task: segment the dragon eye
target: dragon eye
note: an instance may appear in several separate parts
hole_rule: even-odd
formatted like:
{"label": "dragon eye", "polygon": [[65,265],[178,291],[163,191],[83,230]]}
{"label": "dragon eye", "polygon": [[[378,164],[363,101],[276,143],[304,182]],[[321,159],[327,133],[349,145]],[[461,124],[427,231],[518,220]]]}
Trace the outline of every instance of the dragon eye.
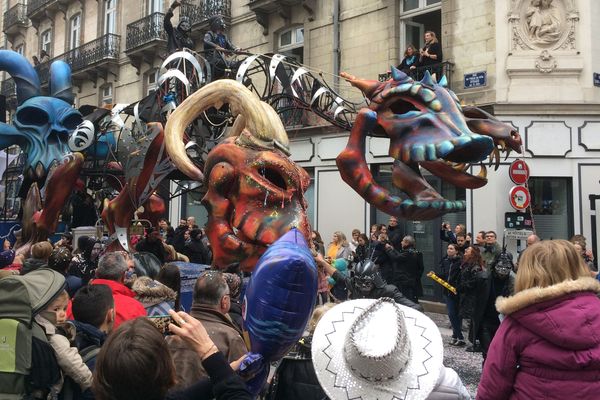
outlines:
{"label": "dragon eye", "polygon": [[18,122],[24,125],[37,126],[41,126],[45,125],[49,123],[49,116],[47,112],[39,108],[35,107],[24,107],[17,111],[16,118]]}

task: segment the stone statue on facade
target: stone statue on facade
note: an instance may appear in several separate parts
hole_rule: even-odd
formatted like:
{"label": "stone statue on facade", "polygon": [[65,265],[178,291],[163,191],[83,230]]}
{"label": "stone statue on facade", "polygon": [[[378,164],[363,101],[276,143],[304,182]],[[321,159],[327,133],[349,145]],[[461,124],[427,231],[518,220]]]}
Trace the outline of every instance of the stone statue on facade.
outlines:
{"label": "stone statue on facade", "polygon": [[552,4],[554,0],[531,0],[530,4],[525,14],[528,33],[530,40],[534,43],[548,45],[556,42],[561,36],[562,32],[560,10]]}

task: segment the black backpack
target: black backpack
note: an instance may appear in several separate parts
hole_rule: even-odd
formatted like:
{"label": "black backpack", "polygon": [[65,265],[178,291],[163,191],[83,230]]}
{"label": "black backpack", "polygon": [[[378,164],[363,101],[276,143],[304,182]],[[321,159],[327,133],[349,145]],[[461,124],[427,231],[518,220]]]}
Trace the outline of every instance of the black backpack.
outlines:
{"label": "black backpack", "polygon": [[0,279],[0,399],[20,399],[27,395],[31,398],[44,398],[48,393],[52,385],[60,380],[60,370],[55,353],[48,341],[44,330],[33,318],[44,309],[62,293],[66,286],[64,276],[57,272],[46,268],[41,268],[23,276],[11,276]]}

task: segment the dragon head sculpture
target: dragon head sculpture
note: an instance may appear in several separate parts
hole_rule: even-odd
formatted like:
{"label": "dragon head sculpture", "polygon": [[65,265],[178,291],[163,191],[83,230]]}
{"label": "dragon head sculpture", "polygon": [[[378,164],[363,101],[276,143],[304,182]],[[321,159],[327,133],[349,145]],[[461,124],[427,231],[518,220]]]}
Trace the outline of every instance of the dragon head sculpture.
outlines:
{"label": "dragon head sculpture", "polygon": [[[308,240],[309,226],[306,214],[307,205],[304,194],[310,183],[309,174],[289,159],[289,142],[281,120],[272,108],[238,82],[225,79],[208,84],[187,98],[171,115],[165,127],[165,147],[174,164],[189,177],[204,182],[207,189],[203,202],[208,211],[207,233],[213,252],[213,266],[224,268],[233,263],[240,263],[241,268],[247,272],[253,269],[258,259],[270,245],[295,226]],[[226,139],[210,151],[205,162],[204,173],[186,155],[183,137],[186,127],[205,110],[210,107],[220,108],[225,103],[229,104],[230,111],[237,118]]]}
{"label": "dragon head sculpture", "polygon": [[[346,80],[363,92],[370,102],[368,108],[361,109],[355,121],[347,146],[337,158],[337,164],[344,181],[371,204],[388,214],[408,219],[431,219],[448,212],[464,210],[465,202],[446,200],[429,185],[420,172],[421,166],[445,181],[460,187],[474,189],[487,184],[487,171],[482,161],[492,154],[498,155],[498,149],[519,151],[521,144],[520,136],[507,125],[478,109],[470,108],[467,117],[455,93],[448,89],[445,76],[439,82],[427,72],[421,81],[416,81],[392,66],[392,78],[385,82],[362,80],[347,74],[342,74]],[[368,168],[365,158],[365,145],[367,135],[390,138],[389,155],[394,159],[392,179],[394,185],[406,194],[405,198],[394,195],[376,183]],[[481,163],[481,172],[476,176],[467,172],[471,164]]]}
{"label": "dragon head sculpture", "polygon": [[74,96],[72,92],[70,68],[64,61],[54,61],[50,68],[50,96],[41,96],[40,81],[35,70],[23,56],[13,51],[5,50],[0,50],[0,70],[7,71],[15,81],[18,106],[11,125],[0,123],[0,148],[5,148],[17,144],[27,156],[25,164],[25,176],[42,186],[51,167],[61,161],[64,155],[70,152],[68,145],[69,135],[82,121],[82,115],[72,107]]}

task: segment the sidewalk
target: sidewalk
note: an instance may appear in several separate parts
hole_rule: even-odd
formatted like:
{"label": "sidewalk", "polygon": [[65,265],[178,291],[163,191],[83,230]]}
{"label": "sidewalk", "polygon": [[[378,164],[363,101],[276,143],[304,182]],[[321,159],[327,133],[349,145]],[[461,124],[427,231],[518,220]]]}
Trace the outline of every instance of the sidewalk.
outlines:
{"label": "sidewalk", "polygon": [[[480,379],[483,359],[481,353],[474,353],[466,352],[464,347],[456,347],[448,344],[452,336],[452,330],[447,315],[443,314],[427,312],[426,314],[435,322],[441,332],[444,343],[444,365],[455,370],[458,374],[474,400],[475,398],[477,387]],[[464,333],[466,337],[466,332],[462,332]]]}

